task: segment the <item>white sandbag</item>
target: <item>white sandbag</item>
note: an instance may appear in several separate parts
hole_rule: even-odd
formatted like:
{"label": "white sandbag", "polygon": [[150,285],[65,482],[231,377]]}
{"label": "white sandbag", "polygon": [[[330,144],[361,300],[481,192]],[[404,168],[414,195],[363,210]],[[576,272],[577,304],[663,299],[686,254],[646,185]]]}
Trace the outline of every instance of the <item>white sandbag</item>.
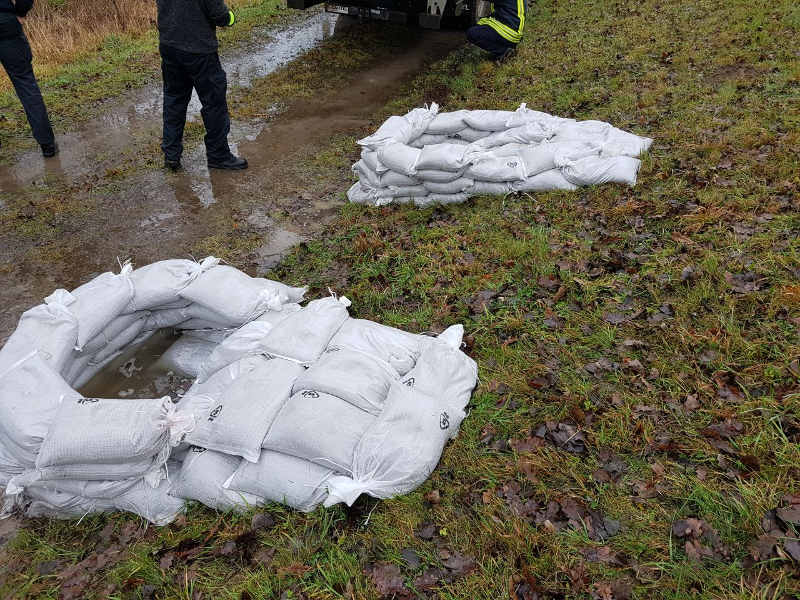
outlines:
{"label": "white sandbag", "polygon": [[314,362],[324,351],[332,338],[349,318],[347,308],[351,302],[345,297],[338,298],[329,297],[311,301],[302,310],[292,314],[274,326],[263,343],[264,351],[272,355],[307,364]]}
{"label": "white sandbag", "polygon": [[57,290],[45,299],[45,303],[32,308],[23,313],[15,330],[0,350],[0,373],[34,350],[38,351],[41,358],[51,366],[57,373],[64,373],[73,359],[73,350],[78,340],[78,320],[67,307],[74,302],[74,297],[65,290]]}
{"label": "white sandbag", "polygon": [[264,356],[246,357],[238,362],[240,373],[224,391],[221,396],[209,397],[208,409],[197,416],[195,428],[185,436],[185,443],[242,457],[252,462],[258,461],[262,442],[267,432],[281,408],[289,398],[293,382],[304,369],[296,363],[276,358],[272,359]]}
{"label": "white sandbag", "polygon": [[495,110],[473,110],[467,112],[464,117],[464,121],[466,125],[476,130],[493,132],[504,130],[508,128],[507,122],[515,113],[511,111]]}
{"label": "white sandbag", "polygon": [[113,499],[113,505],[118,510],[131,512],[138,515],[157,526],[163,526],[169,524],[185,511],[185,502],[181,499],[169,495],[170,482],[165,479],[155,489],[142,481],[123,494]]}
{"label": "white sandbag", "polygon": [[361,159],[369,169],[378,173],[381,174],[388,170],[385,166],[381,164],[378,158],[378,152],[364,148],[361,153]]}
{"label": "white sandbag", "polygon": [[422,350],[430,340],[424,336],[416,335],[371,321],[359,319],[349,319],[344,323],[339,331],[331,340],[328,349],[336,348],[356,351],[381,360],[392,366],[399,375],[404,375],[413,367]]}
{"label": "white sandbag", "polygon": [[214,333],[222,335],[233,330],[238,326],[231,326],[226,323],[222,323],[218,321],[199,318],[191,318],[182,322],[175,326],[175,330],[182,331],[191,330],[193,331],[204,330],[210,333]]}
{"label": "white sandbag", "polygon": [[291,397],[284,405],[272,424],[263,443],[264,449],[280,452],[308,460],[324,467],[332,469],[340,473],[350,473],[352,469],[353,451],[364,433],[375,421],[376,417],[339,398],[324,393],[312,391],[304,391]]}
{"label": "white sandbag", "polygon": [[578,187],[566,179],[560,169],[552,169],[527,178],[525,180],[513,183],[511,187],[516,192],[539,192],[557,190],[574,190]]}
{"label": "white sandbag", "polygon": [[189,284],[203,271],[219,264],[219,259],[211,256],[200,262],[182,259],[172,259],[159,261],[133,270],[130,276],[133,286],[133,297],[124,312],[131,312],[164,307],[164,305],[180,301],[179,292]]}
{"label": "white sandbag", "polygon": [[205,271],[180,292],[180,296],[218,313],[231,322],[246,323],[267,310],[279,310],[284,303],[301,301],[307,288],[296,288],[263,278],[254,278],[233,267],[225,265],[219,265]]}
{"label": "white sandbag", "polygon": [[[405,384],[392,384],[383,412],[363,435],[354,453],[352,478],[335,476],[328,481],[329,494],[326,507],[341,501],[351,505],[362,492],[378,498],[388,498],[411,491],[425,481],[437,464],[447,440],[455,436],[465,415],[464,409],[477,382],[477,364],[459,350],[464,327],[454,326],[446,331],[423,352],[413,372],[404,379]],[[452,385],[443,382],[452,378]]]}
{"label": "white sandbag", "polygon": [[415,205],[419,207],[426,207],[438,205],[457,204],[465,202],[470,196],[465,192],[452,194],[443,194],[431,193],[423,199],[415,198],[414,201]]}
{"label": "white sandbag", "polygon": [[32,467],[62,402],[69,404],[82,397],[34,351],[0,375],[0,443],[8,455],[13,456],[19,466]]}
{"label": "white sandbag", "polygon": [[363,186],[360,181],[353,184],[347,191],[347,198],[350,203],[372,205],[376,198],[374,192],[371,193],[368,189]]}
{"label": "white sandbag", "polygon": [[263,450],[257,463],[242,462],[224,485],[229,493],[236,492],[262,498],[267,501],[281,503],[303,512],[312,512],[327,496],[326,481],[332,476],[333,470],[300,458],[277,452]]}
{"label": "white sandbag", "polygon": [[262,499],[245,491],[224,489],[224,484],[236,471],[241,463],[250,464],[238,457],[194,446],[189,451],[180,470],[174,479],[170,488],[169,494],[174,497],[198,501],[207,506],[220,511],[244,511],[263,503]]}
{"label": "white sandbag", "polygon": [[377,149],[386,144],[399,142],[406,145],[412,138],[413,130],[413,126],[405,117],[399,116],[392,116],[385,120],[381,125],[373,134],[357,141],[357,144],[373,149]]}
{"label": "white sandbag", "polygon": [[[7,450],[3,442],[0,440],[0,488],[4,487],[8,482],[11,477],[21,474],[25,469],[20,460],[18,459]],[[30,462],[27,466],[33,466]]]}
{"label": "white sandbag", "polygon": [[188,331],[172,344],[157,361],[157,367],[187,377],[196,378],[199,373],[204,362],[218,345],[217,343],[208,341],[191,335]]}
{"label": "white sandbag", "polygon": [[361,409],[374,415],[378,415],[382,409],[391,383],[398,378],[396,371],[385,362],[372,357],[362,352],[333,347],[328,350],[319,360],[297,378],[292,389],[293,395],[308,390],[326,393],[340,398]]}
{"label": "white sandbag", "polygon": [[138,314],[138,318],[134,320],[95,354],[92,363],[104,363],[113,355],[117,355],[122,351],[132,347],[132,342],[137,339],[144,330],[148,317],[146,314],[138,313],[133,314]]}
{"label": "white sandbag", "polygon": [[402,143],[391,142],[381,147],[378,151],[378,156],[381,163],[391,170],[410,176],[414,176],[416,172],[416,165],[422,151]]}
{"label": "white sandbag", "polygon": [[492,135],[491,132],[477,130],[466,126],[465,128],[456,133],[452,134],[453,140],[462,140],[469,143],[476,142]]}
{"label": "white sandbag", "polygon": [[430,134],[443,134],[448,135],[456,133],[467,127],[464,121],[464,117],[468,111],[461,110],[452,112],[438,113],[427,126],[425,133]]}
{"label": "white sandbag", "polygon": [[515,128],[526,125],[533,122],[547,123],[553,125],[570,122],[575,122],[575,120],[558,117],[544,112],[528,109],[526,103],[522,103],[518,109],[510,116],[506,124],[507,129]]}
{"label": "white sandbag", "polygon": [[40,491],[38,498],[43,499],[46,492],[66,494],[83,498],[111,500],[117,497],[139,484],[143,480],[140,478],[99,481],[71,480],[38,480],[26,486],[25,494],[29,497],[34,494],[34,490]]}
{"label": "white sandbag", "polygon": [[475,182],[472,178],[461,177],[448,183],[439,183],[430,181],[424,182],[424,186],[427,191],[438,194],[457,194],[471,188]]}
{"label": "white sandbag", "polygon": [[[175,407],[168,396],[156,399],[123,399],[70,398],[61,402],[36,460],[36,467],[39,472],[48,474],[63,471],[57,475],[43,475],[42,479],[59,478],[86,479],[91,477],[67,476],[69,465],[103,464],[108,465],[136,463],[138,467],[150,465],[146,470],[130,476],[158,470],[168,459],[170,442],[175,443],[193,424],[191,419],[175,418]],[[114,479],[119,477],[110,476],[105,479]],[[98,474],[90,479],[98,479]]]}
{"label": "white sandbag", "polygon": [[392,198],[401,196],[412,197],[426,195],[428,191],[425,186],[421,184],[405,186],[391,186],[387,188],[383,188],[376,190],[375,195],[377,199],[384,198]]}
{"label": "white sandbag", "polygon": [[547,123],[533,122],[522,126],[506,130],[493,133],[474,141],[472,147],[478,149],[487,149],[512,143],[529,144],[537,144],[553,136],[555,132],[554,128]]}
{"label": "white sandbag", "polygon": [[443,143],[434,145],[427,145],[422,148],[417,162],[415,168],[418,170],[431,170],[460,171],[467,165],[464,158],[468,146],[460,144]]}
{"label": "white sandbag", "polygon": [[381,187],[381,178],[379,174],[373,170],[369,168],[363,160],[359,160],[352,166],[352,170],[359,180],[365,182],[374,187]]}
{"label": "white sandbag", "polygon": [[86,343],[100,333],[112,320],[123,312],[130,302],[133,296],[133,284],[130,277],[132,269],[131,263],[126,263],[119,274],[108,272],[102,274],[75,289],[71,293],[75,300],[68,307],[78,320],[78,337],[76,347],[80,351]]}
{"label": "white sandbag", "polygon": [[[582,142],[557,142],[555,143],[543,143],[535,146],[527,145],[522,147],[519,153],[525,165],[526,176],[530,177],[557,167],[556,161],[575,160],[586,157],[599,155],[600,146],[594,144]],[[498,153],[493,148],[492,153]]]}
{"label": "white sandbag", "polygon": [[472,162],[465,171],[465,175],[475,180],[499,182],[507,182],[520,181],[526,179],[526,168],[524,162],[520,156],[497,156],[489,151],[474,155]]}
{"label": "white sandbag", "polygon": [[567,180],[576,185],[592,185],[610,182],[625,184],[635,186],[638,170],[641,163],[639,159],[626,156],[616,156],[614,157],[590,157],[572,161],[567,160],[559,165],[564,176]]}
{"label": "white sandbag", "polygon": [[416,177],[423,182],[445,183],[453,181],[462,177],[466,167],[458,171],[450,172],[452,171],[426,170],[421,170],[417,171]]}
{"label": "white sandbag", "polygon": [[26,496],[31,501],[26,510],[25,515],[29,518],[79,519],[89,514],[94,514],[106,512],[113,512],[115,508],[113,500],[86,498],[54,489],[31,486]]}
{"label": "white sandbag", "polygon": [[645,137],[641,137],[632,133],[621,130],[615,127],[611,127],[602,146],[601,156],[626,156],[637,157],[642,153],[647,151],[653,142],[651,138]]}
{"label": "white sandbag", "polygon": [[173,308],[161,310],[154,310],[148,316],[144,326],[145,330],[154,330],[170,328],[174,327],[188,320],[190,317],[187,311],[188,306],[180,308]]}
{"label": "white sandbag", "polygon": [[497,182],[475,181],[473,185],[465,191],[471,196],[474,195],[488,195],[505,196],[512,192],[512,184],[505,182]]}
{"label": "white sandbag", "polygon": [[445,134],[433,134],[425,133],[415,139],[410,141],[408,145],[409,145],[415,148],[422,148],[426,145],[440,144],[450,142],[451,138]]}
{"label": "white sandbag", "polygon": [[390,390],[385,409],[375,423],[363,433],[359,443],[354,449],[352,463],[352,477],[334,475],[328,481],[329,494],[324,506],[332,506],[340,501],[350,505],[363,493],[379,498],[390,498],[413,490],[424,482],[438,463],[444,446],[451,434],[449,416],[452,408],[445,399],[431,397],[400,384],[393,384]]}
{"label": "white sandbag", "polygon": [[[142,328],[151,313],[144,311],[139,311],[120,315],[111,321],[102,331],[83,346],[82,353],[85,354],[95,354],[102,349],[112,341],[119,337],[131,324],[143,319]],[[82,355],[76,351],[76,357]]]}
{"label": "white sandbag", "polygon": [[203,362],[197,376],[197,381],[201,383],[207,381],[214,373],[246,356],[266,353],[265,343],[267,336],[274,326],[302,308],[297,304],[291,303],[283,306],[282,311],[268,311],[253,321],[244,325],[229,335],[216,346]]}
{"label": "white sandbag", "polygon": [[405,186],[416,185],[420,183],[420,180],[415,177],[411,177],[394,171],[387,171],[380,176],[379,187],[398,186]]}
{"label": "white sandbag", "polygon": [[600,145],[606,142],[611,131],[612,127],[609,123],[595,120],[584,120],[586,121],[568,122],[562,123],[557,126],[554,132],[553,142],[578,141],[593,143]]}

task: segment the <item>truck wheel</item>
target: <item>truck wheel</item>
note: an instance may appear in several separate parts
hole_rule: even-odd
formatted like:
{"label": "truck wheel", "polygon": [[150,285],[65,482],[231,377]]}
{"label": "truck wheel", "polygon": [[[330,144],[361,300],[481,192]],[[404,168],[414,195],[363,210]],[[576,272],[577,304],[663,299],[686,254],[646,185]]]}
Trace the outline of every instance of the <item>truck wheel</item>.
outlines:
{"label": "truck wheel", "polygon": [[358,17],[353,16],[349,15],[345,15],[339,14],[336,19],[333,30],[334,34],[337,34],[345,32],[350,29],[353,25],[357,24],[359,21]]}

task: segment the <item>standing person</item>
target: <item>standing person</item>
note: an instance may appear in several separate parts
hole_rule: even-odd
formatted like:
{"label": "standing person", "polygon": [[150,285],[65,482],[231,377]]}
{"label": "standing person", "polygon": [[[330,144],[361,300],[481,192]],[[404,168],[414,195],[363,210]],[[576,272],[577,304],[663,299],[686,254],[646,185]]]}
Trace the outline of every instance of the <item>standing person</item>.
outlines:
{"label": "standing person", "polygon": [[491,53],[495,60],[502,61],[513,55],[517,45],[522,39],[525,20],[525,0],[494,0],[491,16],[480,19],[477,24],[467,30],[466,35],[469,42]]}
{"label": "standing person", "polygon": [[163,133],[162,146],[166,168],[176,170],[181,167],[182,143],[187,109],[194,87],[203,106],[201,112],[206,131],[205,140],[208,168],[239,170],[248,168],[247,161],[232,154],[227,139],[230,128],[230,119],[226,100],[227,78],[219,60],[216,27],[228,27],[234,24],[235,16],[222,0],[157,0],[158,23],[163,83]]}
{"label": "standing person", "polygon": [[0,61],[7,73],[22,104],[35,139],[39,143],[44,157],[54,157],[58,150],[48,113],[32,68],[32,54],[30,46],[18,18],[23,17],[30,11],[33,5],[33,0],[0,0]]}

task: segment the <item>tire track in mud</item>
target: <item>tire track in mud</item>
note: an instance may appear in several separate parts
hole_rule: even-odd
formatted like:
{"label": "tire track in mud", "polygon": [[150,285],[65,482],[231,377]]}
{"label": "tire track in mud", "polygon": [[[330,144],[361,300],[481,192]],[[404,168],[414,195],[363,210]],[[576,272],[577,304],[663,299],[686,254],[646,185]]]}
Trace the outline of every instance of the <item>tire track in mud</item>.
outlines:
{"label": "tire track in mud", "polygon": [[[139,265],[166,258],[186,256],[199,239],[231,233],[230,222],[241,222],[250,236],[259,236],[259,246],[247,266],[260,274],[272,267],[289,248],[301,241],[311,239],[333,218],[349,184],[347,180],[316,180],[301,165],[330,145],[333,137],[358,134],[374,124],[374,116],[412,77],[462,44],[463,33],[419,30],[403,36],[386,56],[346,75],[341,84],[310,97],[289,102],[285,110],[270,120],[233,121],[231,135],[232,147],[251,162],[249,170],[241,172],[208,172],[202,145],[184,152],[184,171],[174,174],[154,168],[120,179],[113,177],[114,165],[132,159],[142,135],[157,138],[160,127],[160,84],[152,84],[113,104],[99,119],[62,141],[61,169],[29,158],[32,167],[14,174],[0,170],[0,191],[14,185],[18,192],[40,181],[63,181],[69,195],[98,196],[84,214],[66,217],[65,234],[54,241],[12,234],[0,235],[0,287],[5,310],[0,320],[0,341],[12,331],[20,314],[58,286],[71,288],[116,264],[116,258],[130,258]],[[223,58],[232,85],[247,85],[292,60],[303,60],[302,50],[325,44],[334,29],[335,17],[318,13],[301,24],[273,34],[272,40]],[[103,190],[113,183],[114,193]]]}

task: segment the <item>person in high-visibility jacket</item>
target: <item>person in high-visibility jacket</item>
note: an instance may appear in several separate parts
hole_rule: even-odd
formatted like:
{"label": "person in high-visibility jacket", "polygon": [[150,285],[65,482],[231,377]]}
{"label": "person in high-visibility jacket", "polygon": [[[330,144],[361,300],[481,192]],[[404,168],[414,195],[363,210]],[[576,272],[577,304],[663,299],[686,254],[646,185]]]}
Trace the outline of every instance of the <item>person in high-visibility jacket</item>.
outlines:
{"label": "person in high-visibility jacket", "polygon": [[181,167],[182,143],[188,105],[194,88],[202,105],[201,115],[206,129],[205,142],[208,168],[238,170],[247,168],[247,161],[231,153],[227,138],[230,130],[230,118],[226,99],[227,79],[219,58],[216,28],[234,26],[235,16],[222,0],[156,0],[159,36],[159,48],[162,61],[163,95],[163,130],[162,147],[165,167],[174,171]]}
{"label": "person in high-visibility jacket", "polygon": [[491,16],[480,19],[477,24],[467,30],[466,35],[469,42],[491,53],[496,60],[503,60],[509,57],[522,39],[525,22],[525,6],[526,0],[493,0]]}

